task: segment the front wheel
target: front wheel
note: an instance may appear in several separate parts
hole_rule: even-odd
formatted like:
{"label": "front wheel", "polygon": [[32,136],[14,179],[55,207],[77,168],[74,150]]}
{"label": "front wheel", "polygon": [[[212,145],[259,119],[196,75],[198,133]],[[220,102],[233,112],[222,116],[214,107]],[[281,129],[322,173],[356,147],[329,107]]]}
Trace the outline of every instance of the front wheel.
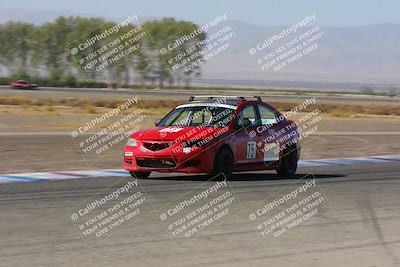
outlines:
{"label": "front wheel", "polygon": [[280,162],[279,167],[275,171],[279,174],[277,175],[287,176],[287,175],[291,176],[295,175],[297,169],[298,157],[298,151],[297,147],[290,147],[286,149],[285,149],[283,154],[284,154],[280,160]]}
{"label": "front wheel", "polygon": [[130,172],[131,176],[137,179],[145,179],[149,177],[151,173],[152,172],[138,172],[130,171],[129,174]]}
{"label": "front wheel", "polygon": [[221,173],[222,173],[224,177],[223,178],[227,179],[231,178],[234,167],[234,160],[233,155],[230,149],[226,147],[223,147],[223,148],[219,150],[215,158],[214,163],[214,169],[211,175],[213,179],[214,178],[221,178]]}

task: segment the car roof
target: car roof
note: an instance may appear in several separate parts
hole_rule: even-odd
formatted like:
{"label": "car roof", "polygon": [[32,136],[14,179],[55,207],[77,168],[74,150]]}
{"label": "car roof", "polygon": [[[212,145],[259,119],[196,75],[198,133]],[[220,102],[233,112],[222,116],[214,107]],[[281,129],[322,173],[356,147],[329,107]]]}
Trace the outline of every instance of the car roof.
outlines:
{"label": "car roof", "polygon": [[230,105],[234,106],[238,106],[240,102],[247,102],[251,101],[250,99],[262,102],[261,97],[259,96],[237,96],[217,95],[194,95],[189,98],[187,104],[192,103],[201,103],[205,104],[218,103]]}
{"label": "car roof", "polygon": [[191,101],[193,102],[188,102],[184,104],[177,106],[176,108],[195,107],[200,107],[209,106],[225,108],[230,109],[236,109],[237,105],[236,103],[227,103],[229,102],[223,103],[219,103],[215,101],[214,102],[206,101]]}

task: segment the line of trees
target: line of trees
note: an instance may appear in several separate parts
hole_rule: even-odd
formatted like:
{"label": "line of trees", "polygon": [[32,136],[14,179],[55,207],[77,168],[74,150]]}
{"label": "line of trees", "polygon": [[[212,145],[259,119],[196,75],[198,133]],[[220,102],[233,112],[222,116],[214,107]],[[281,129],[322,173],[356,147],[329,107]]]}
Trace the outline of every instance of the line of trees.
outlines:
{"label": "line of trees", "polygon": [[[9,79],[27,79],[42,82],[42,85],[56,85],[79,86],[80,82],[88,78],[81,75],[78,68],[74,63],[69,50],[68,45],[95,30],[112,27],[116,23],[99,18],[65,17],[58,17],[55,21],[36,26],[31,24],[19,22],[10,22],[0,25],[0,65],[2,73],[7,75]],[[171,42],[198,29],[197,25],[191,22],[183,21],[178,21],[172,18],[167,18],[160,20],[147,21],[141,25],[147,32],[146,37],[140,40],[142,49],[137,50],[130,59],[124,61],[116,67],[109,70],[103,75],[94,76],[90,79],[92,83],[112,84],[116,86],[129,86],[133,81],[137,84],[163,87],[167,85],[172,86],[188,86],[192,77],[200,74],[200,68],[196,67],[188,71],[171,69],[159,52],[159,45],[167,41]],[[206,34],[202,33],[188,43],[181,46],[175,53],[179,53],[190,46],[193,46],[193,42],[200,42],[206,40]],[[128,27],[135,28],[134,24]]]}

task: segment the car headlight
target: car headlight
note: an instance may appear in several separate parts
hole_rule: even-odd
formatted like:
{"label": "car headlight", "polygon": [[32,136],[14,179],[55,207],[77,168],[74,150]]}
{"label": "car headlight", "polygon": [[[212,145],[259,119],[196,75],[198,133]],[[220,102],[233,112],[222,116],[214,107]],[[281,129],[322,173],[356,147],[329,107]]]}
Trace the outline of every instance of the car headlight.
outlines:
{"label": "car headlight", "polygon": [[127,142],[127,146],[134,147],[138,146],[137,145],[137,140],[133,138],[128,138]]}

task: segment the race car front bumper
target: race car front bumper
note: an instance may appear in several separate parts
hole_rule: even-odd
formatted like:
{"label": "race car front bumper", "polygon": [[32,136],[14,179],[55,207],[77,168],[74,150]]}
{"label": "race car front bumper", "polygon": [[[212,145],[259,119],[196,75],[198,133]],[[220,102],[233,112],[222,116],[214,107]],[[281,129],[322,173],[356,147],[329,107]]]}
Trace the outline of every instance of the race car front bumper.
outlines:
{"label": "race car front bumper", "polygon": [[138,144],[138,147],[125,147],[124,156],[124,169],[129,171],[142,172],[154,171],[159,172],[173,172],[196,173],[209,173],[213,170],[214,154],[215,156],[214,149],[205,147],[199,147],[187,149],[181,149],[174,151],[168,148],[158,151],[152,151],[145,148],[142,144]]}

